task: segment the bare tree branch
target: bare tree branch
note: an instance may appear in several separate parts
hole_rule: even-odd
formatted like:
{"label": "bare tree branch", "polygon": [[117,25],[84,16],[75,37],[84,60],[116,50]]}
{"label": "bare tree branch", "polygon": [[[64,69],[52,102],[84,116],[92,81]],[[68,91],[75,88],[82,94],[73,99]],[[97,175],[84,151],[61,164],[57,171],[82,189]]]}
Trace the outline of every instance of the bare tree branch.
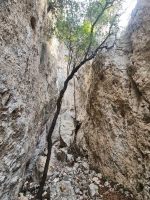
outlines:
{"label": "bare tree branch", "polygon": [[103,8],[102,3],[101,5],[102,9],[100,13],[98,15],[91,27],[91,30],[89,40],[89,42],[90,40],[89,45],[85,54],[85,59],[87,57],[91,48],[91,47],[93,40],[93,36],[94,28],[99,20],[102,16],[106,10],[113,6],[113,3],[116,1],[114,0],[110,1],[106,1],[106,2]]}

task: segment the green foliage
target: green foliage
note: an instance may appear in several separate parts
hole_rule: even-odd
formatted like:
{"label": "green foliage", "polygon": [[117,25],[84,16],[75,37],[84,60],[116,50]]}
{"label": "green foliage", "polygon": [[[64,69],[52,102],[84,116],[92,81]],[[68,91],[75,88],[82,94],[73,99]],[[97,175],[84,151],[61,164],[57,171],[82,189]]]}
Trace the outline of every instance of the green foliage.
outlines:
{"label": "green foliage", "polygon": [[[91,43],[90,51],[91,51],[105,38],[108,33],[110,24],[111,24],[115,17],[121,0],[116,0],[116,4],[105,9],[105,5],[107,5],[108,0],[93,0],[85,1],[67,0],[63,0],[63,7],[61,7],[61,11],[58,17],[56,25],[55,33],[60,40],[64,42],[67,47],[69,51],[72,51],[73,56],[77,58],[83,58],[83,57],[85,53],[88,48],[90,40],[92,40]],[[94,26],[92,31],[92,26],[95,21],[97,17],[100,13],[102,13],[100,17],[97,22],[96,26]]]}

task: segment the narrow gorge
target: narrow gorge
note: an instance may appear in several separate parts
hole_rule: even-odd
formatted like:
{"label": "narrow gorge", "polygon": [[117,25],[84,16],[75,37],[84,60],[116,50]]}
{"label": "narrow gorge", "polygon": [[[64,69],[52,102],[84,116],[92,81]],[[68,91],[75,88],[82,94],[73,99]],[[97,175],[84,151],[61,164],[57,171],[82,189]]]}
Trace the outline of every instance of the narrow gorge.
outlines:
{"label": "narrow gorge", "polygon": [[[150,11],[150,0],[137,0],[137,4],[133,11],[129,24],[118,38],[113,48],[101,50],[95,58],[86,63],[76,74],[70,82],[63,98],[61,110],[52,138],[53,146],[47,178],[43,194],[43,200],[150,200],[150,194]],[[36,195],[45,165],[47,152],[47,144],[46,137],[56,109],[56,101],[68,74],[67,69],[67,57],[68,51],[64,44],[53,34],[53,27],[56,22],[55,14],[48,4],[47,0],[0,0],[0,200],[29,200],[37,199]]]}

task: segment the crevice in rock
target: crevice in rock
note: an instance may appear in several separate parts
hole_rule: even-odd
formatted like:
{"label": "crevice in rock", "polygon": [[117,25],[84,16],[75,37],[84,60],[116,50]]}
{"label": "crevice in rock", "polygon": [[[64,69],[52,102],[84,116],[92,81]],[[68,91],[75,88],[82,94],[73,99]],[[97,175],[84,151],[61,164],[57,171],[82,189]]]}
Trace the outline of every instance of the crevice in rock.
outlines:
{"label": "crevice in rock", "polygon": [[33,15],[30,20],[30,24],[33,30],[35,31],[36,27],[36,22],[37,24],[36,19]]}

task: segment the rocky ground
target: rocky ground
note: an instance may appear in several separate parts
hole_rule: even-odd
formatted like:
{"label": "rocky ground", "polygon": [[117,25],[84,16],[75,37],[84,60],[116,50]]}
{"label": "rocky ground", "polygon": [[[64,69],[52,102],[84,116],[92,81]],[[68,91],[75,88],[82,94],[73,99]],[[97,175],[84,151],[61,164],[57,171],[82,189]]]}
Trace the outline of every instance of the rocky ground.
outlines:
{"label": "rocky ground", "polygon": [[[43,200],[50,200],[48,199],[55,200],[130,200],[134,199],[133,195],[129,191],[118,184],[111,181],[106,177],[103,177],[102,174],[90,169],[87,158],[79,156],[75,158],[72,154],[68,154],[67,150],[64,148],[60,149],[54,148],[51,161],[48,175],[48,179],[44,188]],[[31,179],[26,180],[19,194],[18,200],[36,200],[35,196],[38,190],[39,184],[38,186],[38,181],[34,181],[31,177]],[[36,168],[39,179],[41,177],[46,157],[47,156],[43,155],[39,157],[36,165],[37,169]]]}

